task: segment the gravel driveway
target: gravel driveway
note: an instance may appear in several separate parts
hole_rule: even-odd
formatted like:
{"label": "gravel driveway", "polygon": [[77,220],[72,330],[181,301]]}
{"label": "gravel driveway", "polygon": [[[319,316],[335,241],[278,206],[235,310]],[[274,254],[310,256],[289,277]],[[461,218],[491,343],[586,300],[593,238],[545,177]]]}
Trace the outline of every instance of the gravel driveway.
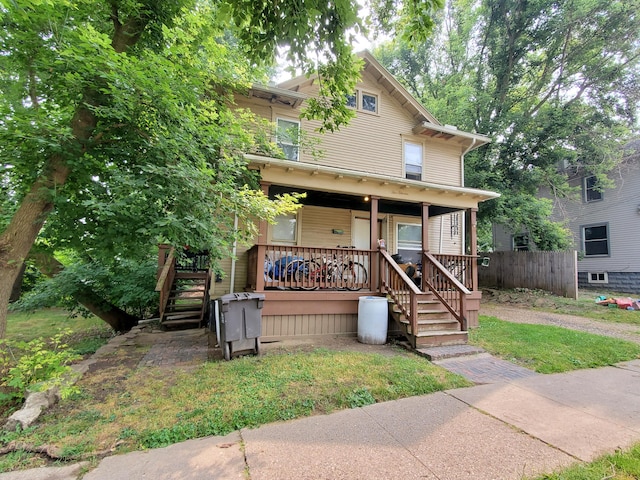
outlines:
{"label": "gravel driveway", "polygon": [[483,302],[480,309],[480,315],[493,316],[506,321],[518,323],[553,325],[566,328],[606,336],[618,338],[640,344],[640,326],[629,324],[603,322],[582,317],[510,307],[495,303]]}

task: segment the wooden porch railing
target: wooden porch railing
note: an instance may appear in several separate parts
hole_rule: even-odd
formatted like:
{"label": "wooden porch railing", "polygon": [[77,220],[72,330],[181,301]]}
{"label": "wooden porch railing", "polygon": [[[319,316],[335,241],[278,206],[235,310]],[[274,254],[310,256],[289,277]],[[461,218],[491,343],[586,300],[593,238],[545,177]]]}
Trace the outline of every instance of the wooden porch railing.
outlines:
{"label": "wooden porch railing", "polygon": [[463,331],[467,331],[466,306],[466,296],[470,294],[470,290],[461,283],[451,271],[447,268],[433,255],[428,252],[423,252],[422,273],[422,280],[425,288],[430,290],[459,322]]}
{"label": "wooden porch railing", "polygon": [[477,287],[474,283],[474,273],[477,268],[477,256],[463,255],[433,254],[431,255],[443,266],[461,283],[469,290],[473,291],[477,289]]}
{"label": "wooden porch railing", "polygon": [[165,245],[161,245],[158,258],[158,278],[155,290],[156,291],[160,292],[160,318],[163,318],[169,299],[171,290],[174,280],[176,271],[175,248]]}
{"label": "wooden porch railing", "polygon": [[370,277],[372,260],[376,252],[369,250],[359,250],[347,247],[328,248],[267,245],[256,245],[248,251],[249,272],[247,280],[249,289],[260,291],[267,289],[288,289],[309,290],[322,289],[345,290],[371,290],[371,281]]}
{"label": "wooden porch railing", "polygon": [[400,308],[401,312],[410,323],[412,332],[418,332],[418,327],[417,323],[418,317],[418,297],[422,293],[412,280],[400,267],[386,250],[380,249],[380,267],[381,291],[389,295],[396,305]]}

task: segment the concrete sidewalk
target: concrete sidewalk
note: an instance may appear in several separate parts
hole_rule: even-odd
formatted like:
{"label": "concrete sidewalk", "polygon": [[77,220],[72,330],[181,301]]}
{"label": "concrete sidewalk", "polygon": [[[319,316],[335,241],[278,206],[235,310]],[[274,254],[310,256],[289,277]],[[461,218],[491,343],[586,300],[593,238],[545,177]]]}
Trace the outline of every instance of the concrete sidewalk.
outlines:
{"label": "concrete sidewalk", "polygon": [[[297,479],[516,479],[557,469],[578,461],[589,461],[602,454],[640,442],[640,359],[611,367],[551,375],[536,375],[379,404],[235,432],[225,437],[212,437],[185,442],[160,449],[114,456],[103,459],[98,467],[84,476],[85,480],[152,479],[247,479],[256,480]],[[77,473],[47,468],[0,475],[0,480],[39,479],[75,480]]]}

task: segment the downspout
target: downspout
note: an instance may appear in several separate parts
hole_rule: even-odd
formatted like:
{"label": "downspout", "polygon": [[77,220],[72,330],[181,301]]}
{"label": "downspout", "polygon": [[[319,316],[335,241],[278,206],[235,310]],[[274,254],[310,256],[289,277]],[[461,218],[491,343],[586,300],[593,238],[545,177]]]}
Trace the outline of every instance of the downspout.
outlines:
{"label": "downspout", "polygon": [[235,290],[234,286],[235,286],[236,261],[237,247],[237,238],[238,222],[238,218],[237,213],[234,213],[234,240],[232,252],[232,256],[230,278],[230,292],[228,293],[233,293]]}

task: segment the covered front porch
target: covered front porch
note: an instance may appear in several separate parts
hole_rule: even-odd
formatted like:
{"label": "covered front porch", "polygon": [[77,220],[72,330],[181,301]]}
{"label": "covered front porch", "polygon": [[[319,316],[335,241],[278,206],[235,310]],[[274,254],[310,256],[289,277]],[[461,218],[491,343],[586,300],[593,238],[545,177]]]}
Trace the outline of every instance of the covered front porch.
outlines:
{"label": "covered front porch", "polygon": [[[277,228],[263,222],[255,245],[246,252],[246,290],[264,294],[263,319],[263,334],[266,340],[298,336],[356,334],[359,298],[367,295],[387,296],[390,308],[390,330],[405,335],[413,345],[465,343],[467,330],[477,324],[481,294],[477,288],[476,211],[483,192],[457,187],[437,187],[402,179],[394,180],[365,179],[359,174],[347,179],[342,173],[329,184],[324,183],[321,169],[310,175],[305,166],[288,162],[285,170],[287,182],[271,163],[263,176],[262,190],[271,197],[281,193],[302,192],[307,194],[293,230],[298,233],[286,242],[274,238]],[[409,268],[391,254],[400,254],[411,263]],[[412,232],[408,240],[402,236],[407,231]],[[272,182],[264,181],[274,174]]]}

